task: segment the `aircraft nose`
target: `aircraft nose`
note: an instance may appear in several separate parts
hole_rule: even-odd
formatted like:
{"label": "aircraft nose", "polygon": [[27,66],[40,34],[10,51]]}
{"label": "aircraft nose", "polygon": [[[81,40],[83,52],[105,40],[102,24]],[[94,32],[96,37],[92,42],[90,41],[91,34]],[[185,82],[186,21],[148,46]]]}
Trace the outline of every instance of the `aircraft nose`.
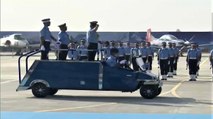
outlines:
{"label": "aircraft nose", "polygon": [[180,42],[177,44],[181,45],[184,45],[184,42]]}

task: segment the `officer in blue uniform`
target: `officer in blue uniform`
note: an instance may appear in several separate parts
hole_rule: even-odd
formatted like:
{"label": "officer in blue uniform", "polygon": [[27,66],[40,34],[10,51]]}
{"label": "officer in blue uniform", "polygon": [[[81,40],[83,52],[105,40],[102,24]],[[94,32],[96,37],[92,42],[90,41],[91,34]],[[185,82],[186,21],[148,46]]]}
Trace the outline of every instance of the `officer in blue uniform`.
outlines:
{"label": "officer in blue uniform", "polygon": [[212,71],[212,80],[213,78],[213,48],[210,52],[209,59],[210,63],[210,67]]}
{"label": "officer in blue uniform", "polygon": [[173,47],[172,49],[172,44],[170,41],[169,45],[169,49],[168,47],[169,53],[169,60],[168,64],[169,66],[168,75],[166,76],[170,77],[173,77],[173,71],[174,61],[175,57],[174,59],[175,55],[175,53]]}
{"label": "officer in blue uniform", "polygon": [[118,58],[119,62],[125,59],[125,50],[123,46],[123,43],[121,41],[119,44],[119,47],[117,48],[119,52],[118,53]]}
{"label": "officer in blue uniform", "polygon": [[176,43],[173,43],[172,46],[173,49],[175,54],[174,57],[174,62],[173,66],[174,70],[173,71],[173,75],[177,75],[177,64],[179,57],[179,50],[176,46]]}
{"label": "officer in blue uniform", "polygon": [[148,56],[146,45],[147,44],[143,41],[141,44],[140,52],[140,56],[142,59],[144,63],[144,66],[143,66],[146,71],[148,68],[147,62]]}
{"label": "officer in blue uniform", "polygon": [[136,61],[136,58],[138,58],[140,54],[140,52],[139,43],[136,43],[134,48],[131,49],[131,58],[133,59],[131,59],[133,67],[133,70],[138,71],[139,71],[140,67],[138,65]]}
{"label": "officer in blue uniform", "polygon": [[67,31],[67,27],[65,23],[58,26],[60,28],[60,32],[58,34],[58,41],[60,44],[59,59],[60,60],[66,60],[66,59],[68,52],[68,45],[70,42],[69,36],[66,31]]}
{"label": "officer in blue uniform", "polygon": [[81,40],[80,46],[77,47],[77,49],[79,57],[78,59],[81,60],[85,60],[83,61],[88,60],[88,52],[87,48],[85,44],[85,40]]}
{"label": "officer in blue uniform", "polygon": [[162,47],[163,48],[159,49],[158,53],[158,57],[157,60],[158,58],[158,63],[160,66],[161,73],[162,79],[163,80],[167,80],[168,66],[168,61],[170,56],[169,55],[169,51],[166,47],[166,42],[162,42]]}
{"label": "officer in blue uniform", "polygon": [[50,32],[48,27],[49,27],[51,23],[49,18],[45,19],[42,20],[42,21],[44,25],[44,26],[40,32],[40,43],[41,49],[40,47],[41,51],[41,60],[48,60],[48,54],[50,50],[50,46],[51,40],[57,41],[56,40],[52,35],[51,32]]}
{"label": "officer in blue uniform", "polygon": [[104,53],[104,59],[106,60],[110,55],[110,45],[109,41],[107,41],[103,44],[105,44],[103,49]]}
{"label": "officer in blue uniform", "polygon": [[113,67],[118,66],[117,57],[118,53],[118,49],[117,48],[114,48],[110,49],[110,55],[107,59],[106,61],[107,65],[110,65],[108,66]]}
{"label": "officer in blue uniform", "polygon": [[128,66],[130,61],[131,49],[130,44],[131,43],[127,42],[127,46],[125,48],[124,46],[125,54],[125,58],[128,64]]}
{"label": "officer in blue uniform", "polygon": [[90,61],[94,61],[95,59],[96,52],[98,48],[98,39],[99,35],[98,35],[97,31],[99,27],[99,24],[96,24],[99,22],[95,21],[91,21],[93,22],[90,22],[90,29],[87,33],[86,38],[87,43],[89,52],[88,53],[88,60]]}
{"label": "officer in blue uniform", "polygon": [[147,61],[148,53],[147,52],[146,43],[144,42],[141,43],[142,45],[140,49],[140,55],[144,63],[148,62]]}
{"label": "officer in blue uniform", "polygon": [[147,58],[149,66],[148,68],[148,72],[151,72],[152,68],[152,62],[154,58],[154,51],[151,47],[151,46],[150,42],[147,42],[146,45],[148,58]]}
{"label": "officer in blue uniform", "polygon": [[196,76],[197,68],[197,64],[199,60],[199,53],[196,49],[196,44],[194,43],[191,44],[191,49],[188,50],[187,55],[186,61],[187,63],[188,68],[189,66],[189,70],[190,80],[188,81],[196,81]]}
{"label": "officer in blue uniform", "polygon": [[68,57],[72,60],[77,60],[78,58],[78,53],[76,49],[76,44],[73,42],[69,44],[69,46]]}

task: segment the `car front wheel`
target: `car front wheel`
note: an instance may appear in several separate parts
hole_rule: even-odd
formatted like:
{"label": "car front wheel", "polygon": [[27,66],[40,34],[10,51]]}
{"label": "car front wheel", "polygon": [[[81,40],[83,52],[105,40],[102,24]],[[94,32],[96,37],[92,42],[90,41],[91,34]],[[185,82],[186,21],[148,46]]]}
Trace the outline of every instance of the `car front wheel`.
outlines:
{"label": "car front wheel", "polygon": [[156,86],[142,86],[140,89],[140,93],[143,98],[148,99],[152,99],[156,97],[158,92],[158,88],[157,90]]}

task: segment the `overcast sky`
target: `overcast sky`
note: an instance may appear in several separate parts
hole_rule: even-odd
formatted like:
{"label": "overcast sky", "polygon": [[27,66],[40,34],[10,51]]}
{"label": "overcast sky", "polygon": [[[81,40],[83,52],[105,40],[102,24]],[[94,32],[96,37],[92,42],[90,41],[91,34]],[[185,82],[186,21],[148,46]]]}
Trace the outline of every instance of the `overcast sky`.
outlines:
{"label": "overcast sky", "polygon": [[67,23],[68,29],[70,31],[87,31],[89,28],[89,21],[94,20],[99,21],[100,26],[99,31],[145,31],[150,28],[154,31],[174,31],[179,28],[182,31],[212,31],[212,22],[211,11],[213,14],[213,0],[1,0],[1,31],[38,31],[42,28],[42,24],[41,19],[46,18],[51,18],[51,22],[50,30],[55,31],[59,30],[57,26],[63,23]]}

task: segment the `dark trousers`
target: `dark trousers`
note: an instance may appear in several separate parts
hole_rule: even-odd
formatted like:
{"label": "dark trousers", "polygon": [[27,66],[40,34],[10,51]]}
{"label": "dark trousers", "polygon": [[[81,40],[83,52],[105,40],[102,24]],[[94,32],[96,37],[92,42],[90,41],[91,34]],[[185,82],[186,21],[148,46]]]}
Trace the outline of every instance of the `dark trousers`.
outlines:
{"label": "dark trousers", "polygon": [[125,61],[126,59],[128,63],[130,60],[130,55],[125,55]]}
{"label": "dark trousers", "polygon": [[98,47],[98,44],[96,43],[89,43],[88,48],[88,50],[95,50],[93,51],[88,51],[88,60],[90,61],[94,61],[95,59],[96,51]]}
{"label": "dark trousers", "polygon": [[[61,44],[60,47],[60,49],[62,49],[62,51],[60,51],[59,52],[59,60],[66,60],[66,59],[68,52],[68,46],[64,44]],[[63,51],[63,50],[67,50],[65,51]]]}
{"label": "dark trousers", "polygon": [[173,69],[176,70],[177,70],[177,65],[178,57],[175,57],[174,60]]}
{"label": "dark trousers", "polygon": [[132,60],[133,70],[138,71],[139,71],[140,68],[139,67],[137,64],[136,59],[136,57],[133,57]]}
{"label": "dark trousers", "polygon": [[142,58],[142,59],[144,63],[144,69],[147,70],[148,70],[148,67],[146,61],[147,63],[147,57],[146,57]]}
{"label": "dark trousers", "polygon": [[166,59],[160,59],[160,65],[161,75],[167,75],[168,71],[168,60]]}
{"label": "dark trousers", "polygon": [[152,63],[153,57],[152,56],[148,56],[149,69],[150,70],[152,70]]}
{"label": "dark trousers", "polygon": [[46,42],[46,40],[43,45],[44,45],[45,50],[43,51],[41,51],[41,60],[48,60],[48,54],[50,50],[50,42]]}
{"label": "dark trousers", "polygon": [[172,72],[173,73],[174,60],[174,57],[170,57],[169,60],[169,71],[167,72]]}
{"label": "dark trousers", "polygon": [[145,64],[147,60],[147,58],[142,58],[142,59],[144,63]]}
{"label": "dark trousers", "polygon": [[197,60],[195,59],[189,59],[188,63],[189,67],[189,75],[196,75],[197,69]]}

